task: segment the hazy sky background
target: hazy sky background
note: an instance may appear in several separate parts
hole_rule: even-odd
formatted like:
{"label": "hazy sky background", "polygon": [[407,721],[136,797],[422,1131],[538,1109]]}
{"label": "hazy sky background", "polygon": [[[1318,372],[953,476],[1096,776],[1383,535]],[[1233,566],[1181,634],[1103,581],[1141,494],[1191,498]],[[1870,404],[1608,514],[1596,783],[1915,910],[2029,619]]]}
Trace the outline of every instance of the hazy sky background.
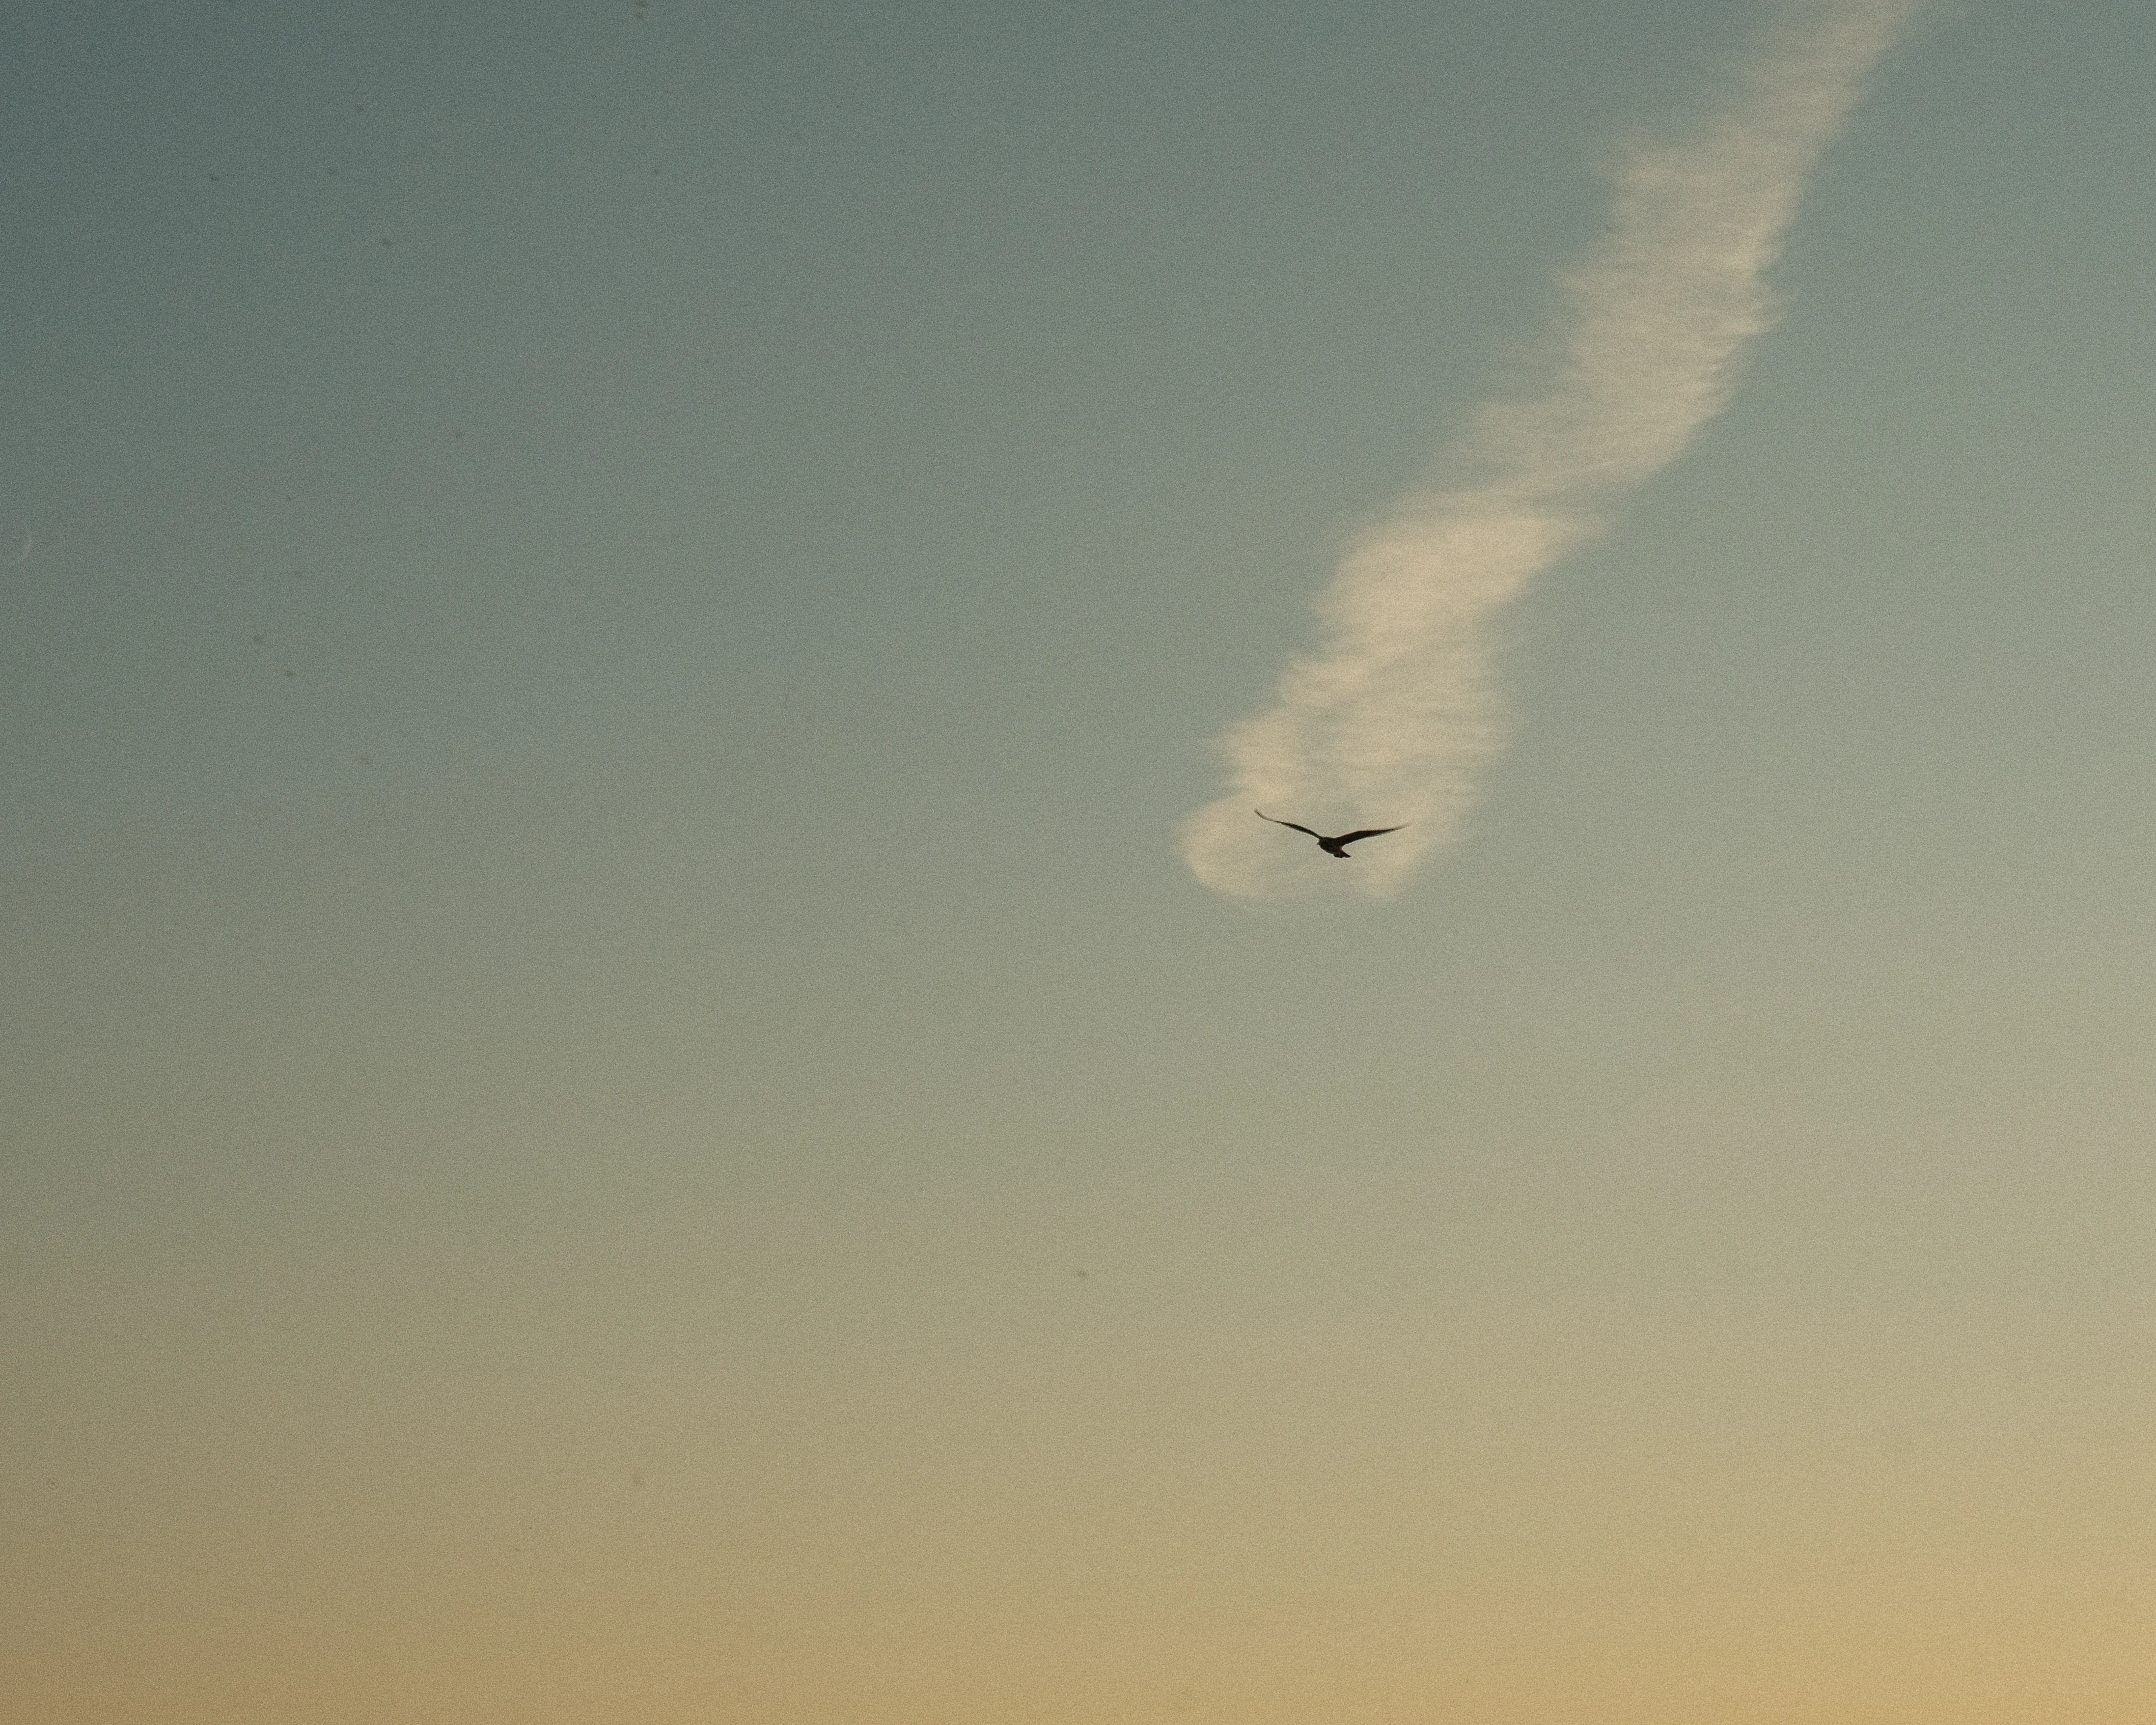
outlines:
{"label": "hazy sky background", "polygon": [[1811,184],[1774,282],[1789,304],[1730,407],[1598,543],[1544,577],[1506,619],[1502,669],[1521,723],[1458,848],[1388,906],[1265,912],[1207,893],[1174,854],[1175,823],[1216,789],[1207,740],[1263,697],[1337,559],[1530,354],[1563,267],[1601,231],[1613,149],[1701,102],[1773,10],[1763,0],[1264,6],[261,6],[18,7],[1,64],[0,749],[4,749],[0,1643],[19,1717],[44,1722],[1034,1725],[2139,1725],[2156,1684],[2156,13],[2140,0],[1942,5],[1892,57]]}

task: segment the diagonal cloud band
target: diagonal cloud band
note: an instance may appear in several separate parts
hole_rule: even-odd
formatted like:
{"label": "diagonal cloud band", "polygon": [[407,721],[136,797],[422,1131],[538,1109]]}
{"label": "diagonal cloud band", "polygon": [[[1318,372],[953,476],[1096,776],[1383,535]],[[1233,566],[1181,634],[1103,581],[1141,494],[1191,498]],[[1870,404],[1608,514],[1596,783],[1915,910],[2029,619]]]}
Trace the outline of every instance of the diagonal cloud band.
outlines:
{"label": "diagonal cloud band", "polygon": [[[1745,349],[1776,320],[1764,274],[1776,259],[1810,169],[1846,121],[1869,72],[1905,29],[1922,0],[1804,0],[1741,64],[1732,90],[1687,140],[1635,146],[1615,171],[1613,218],[1605,235],[1560,277],[1563,306],[1550,376],[1540,394],[1485,403],[1439,465],[1459,482],[1414,493],[1348,552],[1317,603],[1322,643],[1283,672],[1274,703],[1218,739],[1235,788],[1183,824],[1182,854],[1203,883],[1239,898],[1268,899],[1342,884],[1378,899],[1394,896],[1432,854],[1456,840],[1483,766],[1502,744],[1506,725],[1491,655],[1493,618],[1535,576],[1605,529],[1626,497],[1673,459],[1729,399]],[[1321,824],[1410,825],[1358,855],[1352,872],[1252,819],[1254,806]]]}

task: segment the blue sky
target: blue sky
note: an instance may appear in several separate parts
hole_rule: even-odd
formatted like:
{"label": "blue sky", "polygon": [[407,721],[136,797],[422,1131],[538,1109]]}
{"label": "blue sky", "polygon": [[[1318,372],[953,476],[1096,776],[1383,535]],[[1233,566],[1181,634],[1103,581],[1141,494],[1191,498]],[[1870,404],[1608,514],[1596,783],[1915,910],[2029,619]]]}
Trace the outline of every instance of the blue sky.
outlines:
{"label": "blue sky", "polygon": [[1209,739],[1264,700],[1341,554],[1531,362],[1625,140],[1692,116],[1773,11],[1763,5],[797,8],[653,3],[587,9],[30,8],[6,67],[0,773],[5,773],[6,1511],[21,1563],[0,1604],[41,1718],[829,1721],[2127,1721],[2146,1706],[2143,1354],[2149,1338],[2151,556],[2152,16],[2132,5],[1936,7],[1887,61],[1810,184],[1772,282],[1785,306],[1721,417],[1501,621],[1512,734],[1456,845],[1385,904],[1252,909],[1206,892],[1176,854],[1176,824],[1218,789]]}

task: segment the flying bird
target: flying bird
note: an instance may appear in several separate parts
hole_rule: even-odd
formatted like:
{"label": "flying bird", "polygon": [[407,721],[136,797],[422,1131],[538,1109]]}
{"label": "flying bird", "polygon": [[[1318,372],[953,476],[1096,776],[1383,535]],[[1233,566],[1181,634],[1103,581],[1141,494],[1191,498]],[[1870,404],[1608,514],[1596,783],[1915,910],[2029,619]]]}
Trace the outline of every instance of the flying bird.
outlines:
{"label": "flying bird", "polygon": [[1301,832],[1315,839],[1322,850],[1338,860],[1350,860],[1345,847],[1359,840],[1403,829],[1399,826],[1359,830],[1335,836],[1326,836],[1296,823],[1263,815],[1262,810],[1253,810],[1260,819]]}

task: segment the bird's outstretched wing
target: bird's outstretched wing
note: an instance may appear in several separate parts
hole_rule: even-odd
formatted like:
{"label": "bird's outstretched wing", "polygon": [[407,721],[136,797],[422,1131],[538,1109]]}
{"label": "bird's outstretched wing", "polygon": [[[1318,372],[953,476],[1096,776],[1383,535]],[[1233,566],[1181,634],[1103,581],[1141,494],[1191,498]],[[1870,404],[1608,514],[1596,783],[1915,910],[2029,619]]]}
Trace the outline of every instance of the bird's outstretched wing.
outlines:
{"label": "bird's outstretched wing", "polygon": [[1363,829],[1338,836],[1333,842],[1343,846],[1358,840],[1403,829],[1402,825],[1382,829]]}
{"label": "bird's outstretched wing", "polygon": [[1254,810],[1260,819],[1297,830],[1314,838],[1322,839],[1324,836],[1299,824],[1263,815],[1262,811]]}

